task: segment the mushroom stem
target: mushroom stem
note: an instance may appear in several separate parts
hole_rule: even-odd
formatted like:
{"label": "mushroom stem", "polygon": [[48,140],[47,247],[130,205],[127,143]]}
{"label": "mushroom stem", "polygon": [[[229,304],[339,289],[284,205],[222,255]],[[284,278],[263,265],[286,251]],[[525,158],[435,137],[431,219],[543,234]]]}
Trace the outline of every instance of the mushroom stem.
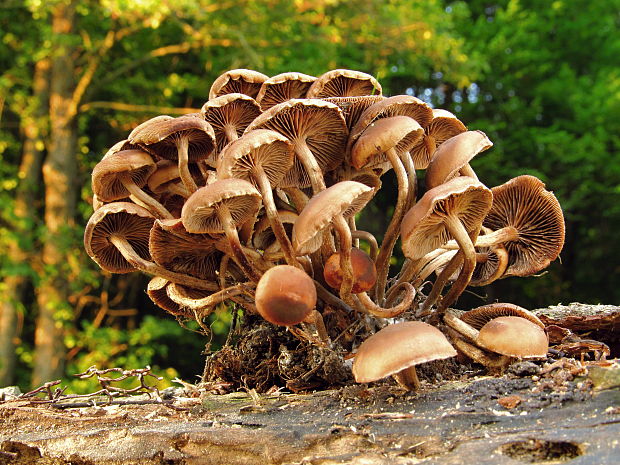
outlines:
{"label": "mushroom stem", "polygon": [[405,211],[406,211],[414,205],[416,201],[417,191],[417,177],[415,167],[413,160],[408,152],[404,152],[400,154],[400,158],[407,174],[408,185],[407,202],[406,200]]}
{"label": "mushroom stem", "polygon": [[429,162],[432,158],[436,149],[436,141],[434,137],[432,135],[424,134],[423,139],[424,144],[427,152],[428,154],[428,160]]}
{"label": "mushroom stem", "polygon": [[180,136],[177,143],[178,163],[179,174],[183,183],[190,194],[194,193],[198,188],[189,170],[189,157],[188,153],[189,149],[189,138],[186,136]]}
{"label": "mushroom stem", "polygon": [[394,378],[400,386],[410,391],[417,391],[420,387],[420,383],[415,366],[411,366],[393,375]]}
{"label": "mushroom stem", "polygon": [[498,259],[497,266],[494,272],[484,280],[476,282],[476,286],[484,286],[493,282],[502,277],[507,268],[509,260],[509,256],[507,251],[503,246],[499,246],[492,249]]}
{"label": "mushroom stem", "polygon": [[260,281],[260,274],[252,265],[249,261],[243,250],[234,221],[228,208],[225,204],[221,204],[217,209],[217,214],[222,225],[226,236],[230,245],[233,255],[239,265],[249,279],[255,282]]}
{"label": "mushroom stem", "polygon": [[356,230],[351,232],[352,239],[361,239],[367,242],[369,246],[369,256],[373,262],[377,260],[376,259],[378,254],[378,244],[376,239],[373,234],[369,232],[361,230]]}
{"label": "mushroom stem", "polygon": [[331,342],[322,317],[321,313],[315,309],[313,309],[303,322],[307,323],[312,324],[316,329],[320,339],[323,344],[329,345]]}
{"label": "mushroom stem", "polygon": [[247,283],[240,283],[221,290],[204,298],[194,299],[180,293],[176,286],[167,286],[166,293],[171,300],[184,308],[196,311],[198,317],[202,318],[211,313],[210,308],[227,300],[233,297],[247,292]]}
{"label": "mushroom stem", "polygon": [[271,228],[284,255],[287,264],[295,266],[303,270],[303,268],[299,262],[295,257],[292,245],[287,235],[276,209],[272,188],[264,171],[261,165],[257,164],[254,168],[254,178],[257,183],[263,199],[263,203]]}
{"label": "mushroom stem", "polygon": [[454,346],[462,353],[477,363],[491,369],[503,369],[510,363],[511,357],[503,355],[487,353],[479,348],[461,338],[456,331],[451,328],[447,328],[447,331]]}
{"label": "mushroom stem", "polygon": [[398,285],[404,287],[406,292],[401,302],[394,307],[388,308],[384,308],[374,303],[370,298],[366,292],[355,294],[355,296],[363,306],[366,311],[377,317],[384,318],[394,318],[410,308],[413,303],[416,293],[414,288],[409,282],[405,282]]}
{"label": "mushroom stem", "polygon": [[314,281],[317,292],[318,297],[324,302],[328,304],[333,307],[341,309],[349,313],[354,313],[355,310],[346,303],[333,294],[325,288],[322,284],[315,280]]}
{"label": "mushroom stem", "polygon": [[315,157],[307,146],[305,139],[299,139],[294,141],[294,145],[295,155],[296,155],[306,171],[309,177],[314,195],[327,188],[326,187],[322,171]]}
{"label": "mushroom stem", "polygon": [[478,180],[478,178],[476,174],[469,163],[467,163],[460,169],[460,173],[461,175],[470,177],[476,180]]}
{"label": "mushroom stem", "polygon": [[[476,238],[475,245],[477,247],[490,247],[498,244],[515,241],[519,239],[519,232],[514,226],[507,226],[486,234],[480,235]],[[441,247],[444,249],[453,250],[459,248],[459,247],[456,241],[451,240]]]}
{"label": "mushroom stem", "polygon": [[351,259],[352,238],[350,229],[346,221],[342,215],[337,215],[333,221],[333,225],[338,235],[340,243],[339,246],[339,254],[340,267],[343,278],[339,293],[341,299],[347,302],[351,302],[351,292],[354,281],[354,274]]}
{"label": "mushroom stem", "polygon": [[127,172],[119,174],[119,179],[123,185],[136,200],[137,202],[141,204],[155,216],[160,219],[173,219],[172,215],[162,204],[138,187],[132,179],[130,174]]}
{"label": "mushroom stem", "polygon": [[283,189],[284,191],[293,203],[295,212],[300,213],[304,209],[309,200],[307,196],[297,187],[287,187]]}
{"label": "mushroom stem", "polygon": [[401,222],[404,215],[408,196],[408,184],[406,171],[395,149],[392,148],[385,152],[396,174],[398,186],[398,195],[394,213],[383,238],[376,261],[377,276],[377,280],[375,288],[375,300],[379,303],[383,301],[387,279],[389,272],[389,261],[392,254],[393,248],[398,236]]}
{"label": "mushroom stem", "polygon": [[227,140],[229,143],[239,138],[237,131],[234,125],[230,124],[225,124],[223,127],[223,131]]}
{"label": "mushroom stem", "polygon": [[131,265],[137,269],[150,275],[159,276],[172,282],[202,290],[215,291],[219,290],[217,284],[187,275],[170,271],[154,263],[141,257],[135,250],[126,238],[113,233],[108,239]]}
{"label": "mushroom stem", "polygon": [[448,310],[444,315],[443,319],[446,324],[468,340],[475,341],[478,337],[479,331],[474,328],[470,325],[466,323],[455,315],[452,311]]}

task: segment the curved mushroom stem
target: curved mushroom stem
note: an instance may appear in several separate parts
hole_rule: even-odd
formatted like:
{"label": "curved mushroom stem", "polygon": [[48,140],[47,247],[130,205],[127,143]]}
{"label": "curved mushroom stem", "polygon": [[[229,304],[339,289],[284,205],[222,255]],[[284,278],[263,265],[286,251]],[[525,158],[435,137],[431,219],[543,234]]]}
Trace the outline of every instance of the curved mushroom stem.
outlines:
{"label": "curved mushroom stem", "polygon": [[305,139],[298,139],[294,141],[294,150],[296,155],[306,171],[310,179],[314,195],[326,189],[324,178],[321,170],[315,157],[307,146]]}
{"label": "curved mushroom stem", "polygon": [[[519,232],[514,226],[507,226],[494,231],[481,235],[476,238],[475,245],[477,247],[489,247],[508,242],[513,242],[519,239]],[[460,248],[456,241],[452,240],[442,246],[443,249],[454,250]]]}
{"label": "curved mushroom stem", "polygon": [[353,271],[351,260],[352,237],[348,224],[342,215],[337,215],[333,221],[333,225],[338,235],[340,243],[339,246],[339,263],[343,278],[339,293],[341,299],[347,302],[351,302],[351,292],[354,280]]}
{"label": "curved mushroom stem", "polygon": [[436,279],[430,292],[420,309],[420,312],[415,316],[420,317],[424,317],[430,315],[430,307],[435,304],[440,297],[442,291],[449,279],[461,265],[463,258],[463,253],[459,250],[450,260]]}
{"label": "curved mushroom stem", "polygon": [[330,345],[331,341],[325,326],[324,321],[320,312],[315,309],[310,312],[310,313],[303,322],[313,325],[316,329],[320,339],[322,343],[328,346]]}
{"label": "curved mushroom stem", "polygon": [[126,172],[119,175],[119,179],[125,188],[136,200],[138,202],[158,218],[161,219],[173,219],[172,215],[162,204],[138,187],[132,179],[129,173]]}
{"label": "curved mushroom stem", "polygon": [[447,310],[443,317],[444,322],[451,328],[458,332],[462,336],[469,341],[473,343],[477,338],[479,334],[479,331],[456,316],[453,311]]}
{"label": "curved mushroom stem", "polygon": [[450,289],[437,308],[438,314],[440,314],[450,305],[455,302],[468,285],[472,277],[476,262],[476,254],[474,246],[470,237],[464,226],[458,218],[451,215],[444,217],[444,222],[449,232],[455,239],[459,245],[460,250],[444,269],[433,286],[431,293],[433,296],[432,300],[430,294],[422,309],[424,311],[428,310],[431,305],[435,303],[447,281],[458,268],[462,257],[463,262],[460,274],[452,285]]}
{"label": "curved mushroom stem", "polygon": [[451,328],[447,328],[447,332],[454,346],[462,353],[474,361],[490,369],[503,369],[509,364],[512,359],[511,357],[504,355],[488,353],[459,337],[458,333]]}
{"label": "curved mushroom stem", "polygon": [[409,283],[406,282],[398,285],[404,287],[406,292],[401,302],[394,307],[386,308],[381,307],[373,302],[366,292],[355,294],[356,297],[367,311],[369,313],[377,317],[384,318],[394,318],[410,308],[413,303],[416,293],[414,287]]}
{"label": "curved mushroom stem", "polygon": [[394,245],[398,237],[401,222],[404,215],[408,196],[408,183],[406,171],[394,147],[385,153],[393,167],[397,178],[398,188],[397,201],[394,212],[383,238],[376,261],[377,277],[377,281],[375,287],[375,300],[380,304],[383,300],[387,279],[389,272],[389,261],[391,257]]}
{"label": "curved mushroom stem", "polygon": [[189,170],[189,157],[188,153],[189,147],[189,140],[188,136],[181,135],[178,139],[177,144],[179,175],[184,185],[190,194],[194,193],[198,188]]}
{"label": "curved mushroom stem", "polygon": [[298,267],[303,270],[303,268],[299,262],[295,257],[292,245],[287,235],[276,209],[272,188],[261,165],[256,165],[254,169],[255,173],[254,179],[256,180],[263,199],[263,203],[271,228],[282,251],[287,264]]}
{"label": "curved mushroom stem", "polygon": [[305,193],[296,187],[286,187],[282,189],[293,203],[295,212],[300,213],[304,209],[309,200]]}
{"label": "curved mushroom stem", "polygon": [[219,290],[217,284],[187,275],[170,271],[152,262],[141,257],[125,237],[113,234],[108,239],[131,265],[137,269],[147,274],[164,278],[172,282],[202,290],[215,291]]}
{"label": "curved mushroom stem", "polygon": [[407,174],[408,184],[408,188],[407,201],[405,207],[405,211],[407,211],[416,203],[417,189],[417,177],[415,167],[413,160],[408,152],[404,152],[400,154],[400,158]]}
{"label": "curved mushroom stem", "polygon": [[393,375],[394,378],[400,386],[410,391],[417,391],[420,387],[420,383],[415,366],[411,366]]}
{"label": "curved mushroom stem", "polygon": [[221,204],[217,210],[217,214],[223,227],[234,257],[241,268],[249,279],[257,283],[260,279],[260,274],[250,262],[245,254],[241,245],[236,227],[233,219],[228,208],[225,204]]}
{"label": "curved mushroom stem", "polygon": [[185,308],[196,311],[198,317],[203,318],[212,312],[212,307],[217,305],[235,296],[248,292],[247,288],[248,284],[244,283],[240,283],[219,291],[206,297],[197,299],[189,297],[180,292],[176,285],[168,285],[166,291],[168,296],[172,301]]}
{"label": "curved mushroom stem", "polygon": [[[454,256],[456,255],[457,251],[446,251],[427,263],[419,272],[415,278],[413,284],[416,288],[422,284],[426,279],[430,275],[437,270],[447,265]],[[450,277],[448,275],[448,280]]]}
{"label": "curved mushroom stem", "polygon": [[435,151],[437,147],[435,138],[432,135],[424,134],[423,139],[426,150],[428,154],[428,159],[429,163],[430,161],[433,157]]}
{"label": "curved mushroom stem", "polygon": [[361,239],[367,242],[369,246],[369,256],[373,262],[377,260],[376,259],[378,254],[378,243],[375,237],[369,232],[361,230],[356,230],[351,232],[352,239]]}
{"label": "curved mushroom stem", "polygon": [[333,294],[325,288],[322,284],[315,280],[314,281],[317,292],[318,297],[324,302],[335,308],[341,309],[349,313],[354,313],[355,310],[346,303]]}

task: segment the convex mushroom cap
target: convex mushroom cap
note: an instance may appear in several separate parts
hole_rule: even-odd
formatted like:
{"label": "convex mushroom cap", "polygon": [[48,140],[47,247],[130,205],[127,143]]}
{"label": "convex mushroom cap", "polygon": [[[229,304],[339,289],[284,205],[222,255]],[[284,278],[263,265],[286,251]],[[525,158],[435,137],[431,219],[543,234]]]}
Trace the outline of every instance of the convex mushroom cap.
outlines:
{"label": "convex mushroom cap", "polygon": [[212,84],[209,93],[209,100],[213,99],[221,95],[232,93],[242,93],[254,98],[256,97],[262,84],[269,77],[261,73],[253,70],[240,68],[229,70],[220,75]]}
{"label": "convex mushroom cap", "polygon": [[491,320],[482,327],[475,344],[492,352],[512,357],[524,358],[541,357],[546,356],[548,349],[548,339],[543,329],[539,326],[531,321],[521,317],[513,316],[503,316]]}
{"label": "convex mushroom cap", "polygon": [[306,95],[307,98],[344,97],[350,96],[373,95],[381,94],[382,90],[380,84],[373,76],[359,71],[344,69],[336,69],[327,72],[317,78],[309,89]]}
{"label": "convex mushroom cap", "polygon": [[441,332],[435,327],[420,321],[408,321],[387,326],[371,336],[362,343],[357,351],[353,365],[353,372],[356,382],[365,383],[378,380],[393,375],[422,363],[448,358],[457,355],[456,351]]}

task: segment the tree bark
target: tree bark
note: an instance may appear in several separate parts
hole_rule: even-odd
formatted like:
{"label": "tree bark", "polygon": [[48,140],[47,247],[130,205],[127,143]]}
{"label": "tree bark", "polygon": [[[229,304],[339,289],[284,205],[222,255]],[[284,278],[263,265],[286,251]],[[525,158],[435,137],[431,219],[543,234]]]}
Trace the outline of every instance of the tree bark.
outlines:
{"label": "tree bark", "polygon": [[[44,152],[49,94],[49,59],[45,58],[35,64],[33,79],[33,111],[23,116],[21,123],[23,139],[23,152],[19,170],[19,184],[16,191],[14,207],[14,226],[15,236],[6,250],[8,261],[16,265],[31,262],[33,250],[34,230],[38,222],[37,206],[39,205],[41,168]],[[2,284],[4,291],[0,297],[0,386],[13,384],[15,379],[16,350],[20,337],[18,326],[19,315],[25,305],[31,304],[24,294],[30,284],[28,276],[21,273],[7,275]]]}
{"label": "tree bark", "polygon": [[46,230],[41,257],[45,270],[37,290],[38,313],[35,332],[35,352],[32,385],[37,386],[47,381],[58,378],[63,374],[65,354],[63,320],[70,311],[68,307],[68,283],[62,271],[67,261],[68,248],[67,233],[74,225],[77,197],[77,157],[77,130],[73,103],[75,64],[69,38],[74,28],[75,1],[58,3],[54,8],[52,19],[52,28],[56,45],[52,58],[50,86],[50,143],[47,157],[43,166],[43,177],[45,193],[45,212],[44,219]]}

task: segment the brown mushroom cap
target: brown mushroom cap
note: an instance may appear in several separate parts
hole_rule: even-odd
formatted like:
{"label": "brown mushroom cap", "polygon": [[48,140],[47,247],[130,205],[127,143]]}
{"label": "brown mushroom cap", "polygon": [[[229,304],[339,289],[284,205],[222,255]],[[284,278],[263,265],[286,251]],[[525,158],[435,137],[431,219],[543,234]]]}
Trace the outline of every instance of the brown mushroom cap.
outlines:
{"label": "brown mushroom cap", "polygon": [[[172,300],[168,295],[167,287],[176,285],[166,279],[155,275],[149,282],[147,286],[147,294],[152,301],[159,307],[176,317],[189,318],[195,318],[195,316],[189,309],[185,308]],[[202,298],[212,293],[209,291],[189,290],[196,298]]]}
{"label": "brown mushroom cap", "polygon": [[565,231],[564,219],[562,209],[556,197],[551,191],[547,191],[543,182],[534,176],[524,175],[512,179],[502,185],[492,188],[493,196],[492,207],[484,221],[484,225],[494,231],[506,228],[513,228],[515,234],[514,238],[503,243],[509,253],[509,264],[504,276],[526,276],[536,273],[545,268],[558,257],[564,245]]}
{"label": "brown mushroom cap", "polygon": [[155,163],[149,154],[141,150],[122,150],[111,154],[105,157],[93,168],[92,175],[92,184],[93,192],[102,202],[110,202],[128,197],[131,194],[120,179],[120,174],[128,174],[130,179],[137,187],[141,188],[145,186],[150,175],[155,171],[156,167]]}
{"label": "brown mushroom cap", "polygon": [[463,224],[469,235],[479,229],[484,218],[491,206],[492,198],[491,190],[478,181],[468,177],[458,177],[426,192],[422,198],[409,210],[403,219],[401,226],[401,234],[403,251],[407,257],[413,260],[420,259],[426,254],[440,247],[453,238],[444,225],[444,218],[449,215],[455,215]]}
{"label": "brown mushroom cap", "polygon": [[149,247],[150,253],[155,263],[169,270],[190,275],[202,279],[215,281],[217,277],[217,271],[223,254],[215,248],[216,240],[204,234],[191,234],[186,231],[180,219],[172,220],[156,220],[150,232],[149,241]]}
{"label": "brown mushroom cap", "polygon": [[312,197],[300,214],[293,228],[293,247],[298,255],[304,255],[314,252],[320,247],[323,238],[320,233],[332,224],[336,216],[341,215],[345,218],[349,218],[359,212],[371,198],[373,193],[372,188],[354,181],[341,181]]}
{"label": "brown mushroom cap", "polygon": [[316,288],[312,279],[304,272],[298,268],[288,265],[278,265],[267,270],[263,275],[257,285],[255,295],[256,308],[264,319],[274,324],[288,326],[301,323],[308,317],[316,304],[317,297]]}
{"label": "brown mushroom cap", "polygon": [[[353,286],[351,292],[356,294],[370,290],[375,284],[377,277],[377,273],[374,262],[365,252],[358,248],[352,248],[351,253],[351,262],[353,270]],[[340,253],[334,253],[329,257],[324,266],[323,275],[327,284],[334,289],[339,290],[342,284],[343,279],[342,272],[340,265]]]}
{"label": "brown mushroom cap", "polygon": [[[241,136],[249,124],[261,113],[261,109],[258,103],[252,98],[244,94],[238,93],[230,93],[215,98],[206,102],[201,109],[201,113],[214,130],[216,141],[216,153],[221,152],[225,145]],[[216,157],[212,157],[207,158],[207,162],[214,167],[216,166]]]}
{"label": "brown mushroom cap", "polygon": [[306,74],[295,72],[286,72],[271,77],[263,82],[255,100],[260,104],[261,109],[265,111],[273,106],[294,98],[304,98],[308,90],[312,84],[317,78]]}
{"label": "brown mushroom cap", "polygon": [[372,105],[378,102],[386,99],[386,97],[381,95],[360,95],[362,96],[340,97],[327,97],[322,99],[326,101],[337,105],[342,111],[343,116],[346,122],[347,127],[349,131],[354,127],[365,110]]}
{"label": "brown mushroom cap", "polygon": [[546,327],[536,315],[526,309],[511,303],[494,303],[478,307],[463,313],[460,317],[460,319],[476,329],[479,330],[487,323],[492,320],[501,316],[517,316],[528,320],[534,323],[543,329]]}
{"label": "brown mushroom cap", "polygon": [[425,178],[427,189],[431,189],[459,175],[459,172],[470,162],[473,157],[494,145],[482,131],[467,131],[456,135],[440,145],[435,152],[427,168]]}
{"label": "brown mushroom cap", "polygon": [[127,202],[114,202],[102,206],[96,210],[90,218],[85,228],[84,237],[84,246],[87,253],[103,270],[113,273],[127,273],[136,271],[135,267],[130,264],[109,240],[109,236],[113,234],[125,237],[139,256],[146,260],[150,260],[150,256],[148,242],[150,230],[155,219],[148,210],[135,204]]}
{"label": "brown mushroom cap", "polygon": [[190,114],[172,118],[154,118],[135,128],[129,136],[129,141],[139,145],[149,152],[165,159],[178,160],[178,141],[182,138],[188,138],[188,162],[196,162],[207,158],[215,148],[215,135],[212,127],[204,120],[200,114]]}
{"label": "brown mushroom cap", "polygon": [[384,378],[416,365],[427,362],[456,356],[456,352],[443,334],[435,327],[419,321],[408,321],[387,326],[365,340],[358,349],[353,364],[353,373],[356,381],[360,383],[366,383]]}
{"label": "brown mushroom cap", "polygon": [[345,69],[336,69],[327,72],[317,78],[312,85],[306,94],[306,98],[345,97],[349,96],[372,95],[381,94],[381,86],[377,80],[371,75],[357,71]]}
{"label": "brown mushroom cap", "polygon": [[213,99],[221,95],[231,93],[241,93],[249,96],[255,99],[263,82],[269,77],[257,71],[246,69],[233,69],[225,72],[214,81],[209,92],[209,100]]}
{"label": "brown mushroom cap", "polygon": [[[249,125],[246,132],[258,129],[270,129],[287,137],[293,144],[297,155],[293,169],[299,187],[306,187],[323,183],[322,174],[335,168],[341,164],[344,158],[344,148],[346,144],[348,133],[341,110],[334,104],[317,99],[293,99],[274,106],[264,112]],[[312,179],[313,174],[320,179]],[[309,165],[319,165],[314,168]]]}
{"label": "brown mushroom cap", "polygon": [[259,210],[261,203],[260,194],[252,184],[245,180],[232,178],[219,180],[199,189],[185,202],[182,212],[182,221],[187,231],[191,233],[199,233],[220,234],[224,232],[224,228],[220,221],[216,211],[220,205],[225,205],[229,211],[236,226],[240,225],[255,214]]}
{"label": "brown mushroom cap", "polygon": [[467,130],[466,126],[452,113],[443,109],[432,109],[433,120],[424,129],[424,143],[416,146],[416,150],[412,150],[411,155],[414,161],[416,169],[426,169],[437,147],[449,139]]}
{"label": "brown mushroom cap", "polygon": [[546,356],[548,349],[548,339],[543,329],[535,323],[524,318],[513,316],[505,316],[496,318],[487,323],[482,327],[476,340],[477,345],[490,351],[504,355],[521,358],[542,357]]}

